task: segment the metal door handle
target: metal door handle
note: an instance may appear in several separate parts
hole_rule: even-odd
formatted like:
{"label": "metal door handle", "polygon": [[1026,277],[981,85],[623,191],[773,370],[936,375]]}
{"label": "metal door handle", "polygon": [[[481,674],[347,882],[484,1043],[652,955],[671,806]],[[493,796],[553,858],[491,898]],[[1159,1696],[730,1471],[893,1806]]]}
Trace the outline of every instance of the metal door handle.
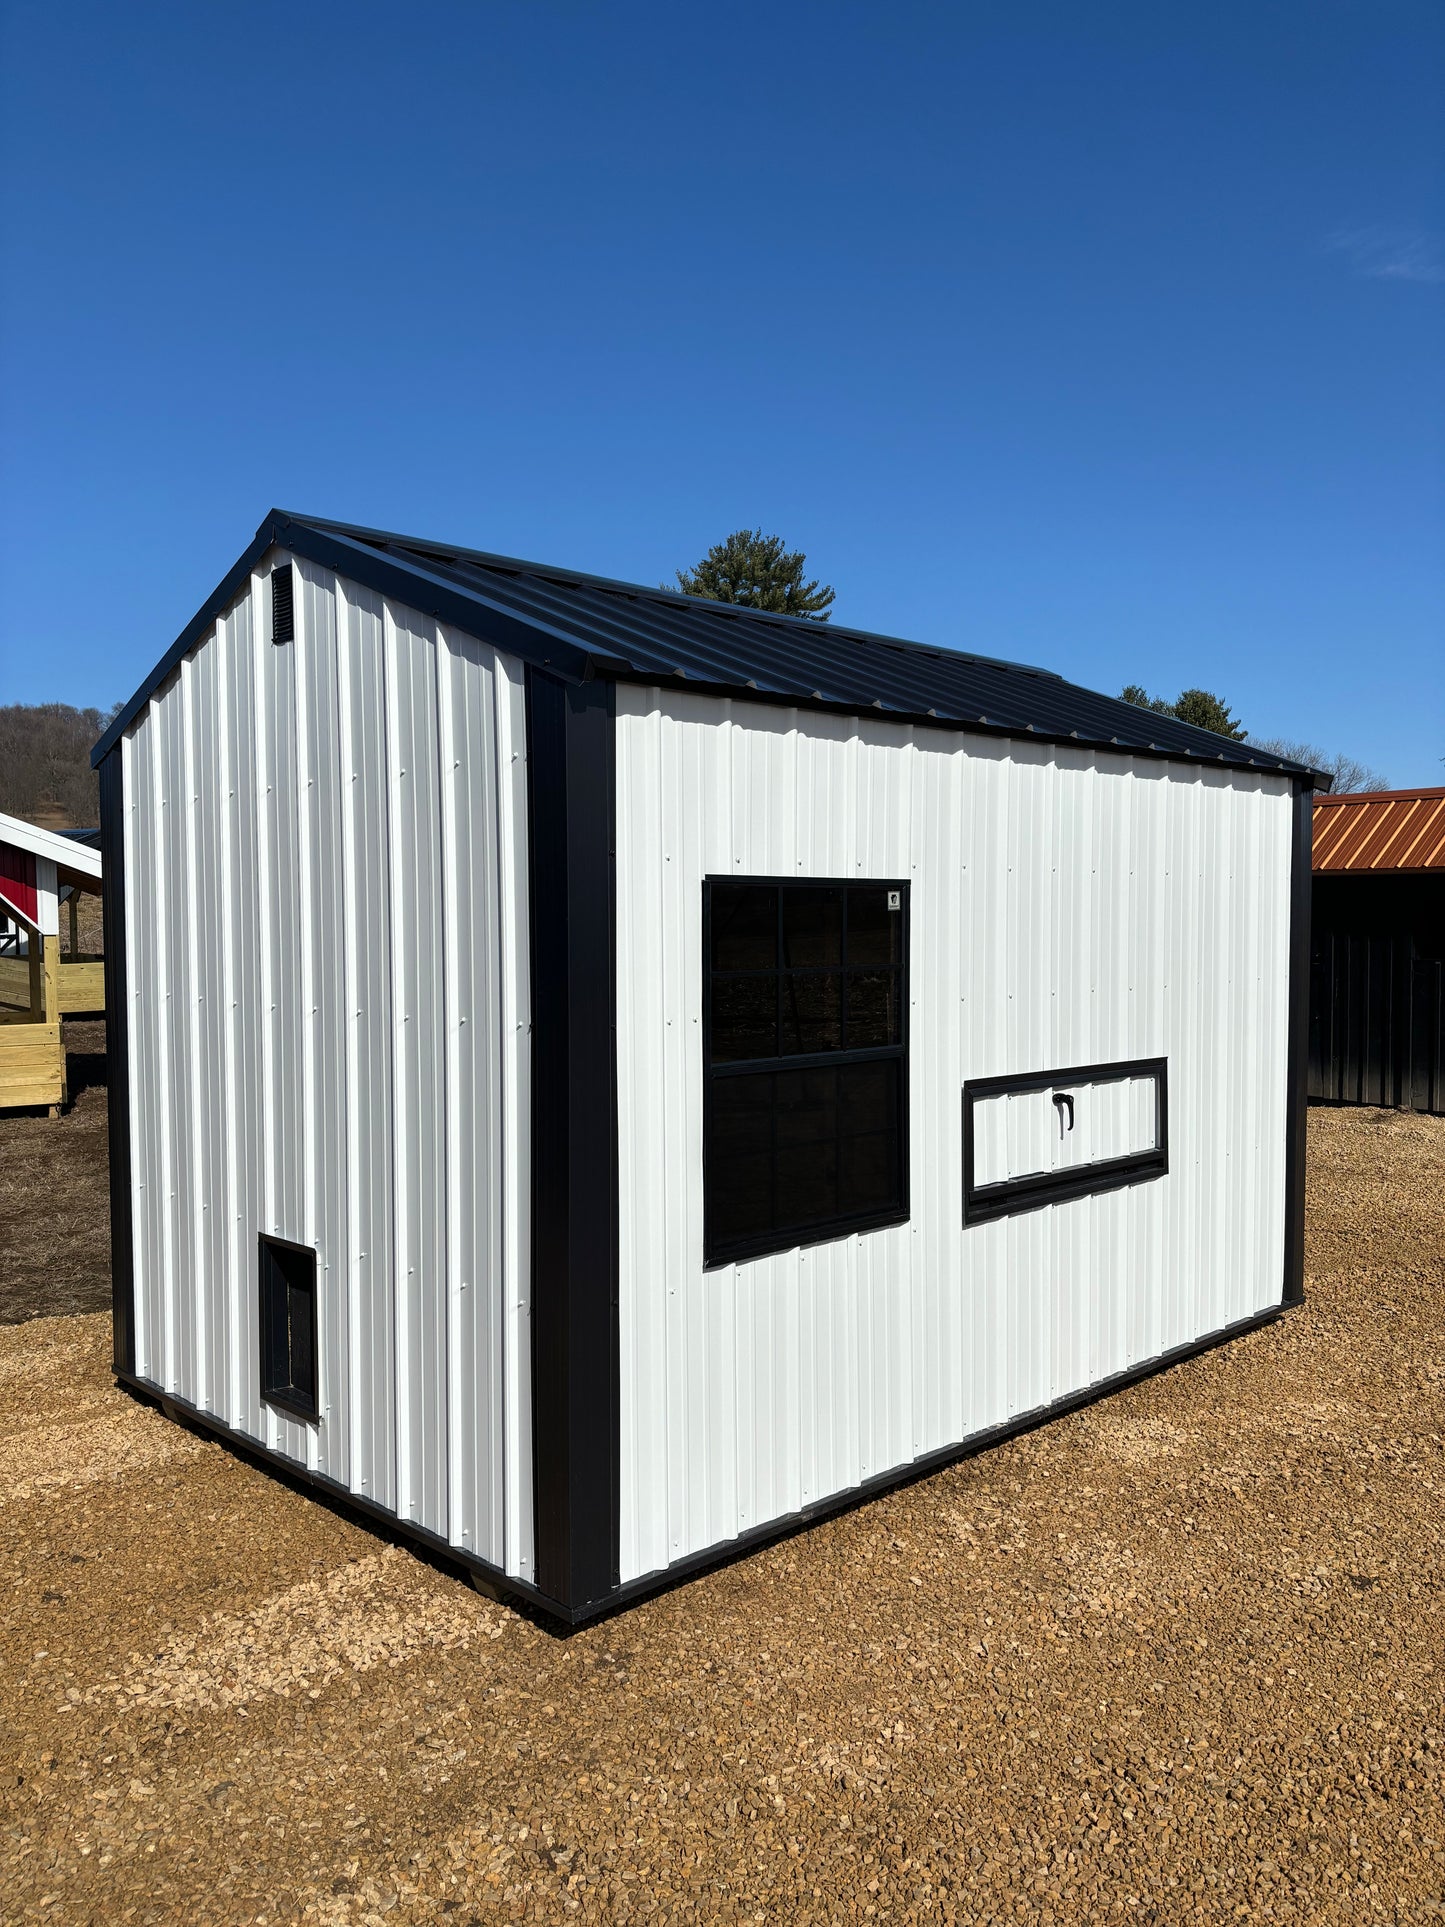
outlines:
{"label": "metal door handle", "polygon": [[1065,1134],[1064,1107],[1067,1106],[1068,1115],[1067,1130],[1071,1132],[1074,1128],[1074,1097],[1067,1093],[1057,1092],[1052,1095],[1052,1101],[1058,1111],[1061,1141]]}

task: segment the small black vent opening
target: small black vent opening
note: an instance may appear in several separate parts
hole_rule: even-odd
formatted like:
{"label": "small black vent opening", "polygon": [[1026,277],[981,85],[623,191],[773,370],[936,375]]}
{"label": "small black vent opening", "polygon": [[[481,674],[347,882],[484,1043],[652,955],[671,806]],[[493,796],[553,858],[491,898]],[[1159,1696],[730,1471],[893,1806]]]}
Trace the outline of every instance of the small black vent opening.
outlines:
{"label": "small black vent opening", "polygon": [[260,1335],[261,1395],[265,1401],[312,1423],[318,1418],[316,1270],[318,1257],[314,1249],[261,1235],[259,1242]]}
{"label": "small black vent opening", "polygon": [[293,566],[288,563],[276,567],[271,573],[272,632],[272,644],[292,643],[294,637],[293,574]]}

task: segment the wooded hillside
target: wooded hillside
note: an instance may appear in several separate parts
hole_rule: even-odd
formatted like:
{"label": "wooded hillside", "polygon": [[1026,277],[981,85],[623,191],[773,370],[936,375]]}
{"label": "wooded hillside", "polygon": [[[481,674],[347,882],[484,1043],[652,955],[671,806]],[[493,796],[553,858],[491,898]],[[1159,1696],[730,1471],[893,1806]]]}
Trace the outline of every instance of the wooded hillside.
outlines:
{"label": "wooded hillside", "polygon": [[0,706],[0,812],[17,816],[51,829],[95,826],[99,819],[97,776],[90,766],[90,751],[115,711],[104,712],[96,708],[78,709],[63,703]]}

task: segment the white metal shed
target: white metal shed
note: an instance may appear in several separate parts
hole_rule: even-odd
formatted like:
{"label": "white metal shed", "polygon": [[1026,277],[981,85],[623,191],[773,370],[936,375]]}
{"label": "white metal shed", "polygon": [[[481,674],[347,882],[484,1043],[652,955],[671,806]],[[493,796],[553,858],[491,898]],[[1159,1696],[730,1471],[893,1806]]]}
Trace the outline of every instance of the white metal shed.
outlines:
{"label": "white metal shed", "polygon": [[459,1557],[477,1578],[572,1623],[1271,1318],[1300,1297],[1312,772],[1033,669],[277,512],[97,746],[106,855],[116,1372],[128,1384]]}

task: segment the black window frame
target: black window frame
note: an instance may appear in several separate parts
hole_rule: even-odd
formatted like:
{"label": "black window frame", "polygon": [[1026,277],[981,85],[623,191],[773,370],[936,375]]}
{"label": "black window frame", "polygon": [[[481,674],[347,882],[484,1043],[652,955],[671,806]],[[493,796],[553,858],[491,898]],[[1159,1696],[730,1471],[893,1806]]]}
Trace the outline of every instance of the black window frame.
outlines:
{"label": "black window frame", "polygon": [[[968,1225],[1108,1191],[1168,1174],[1168,1063],[1167,1056],[969,1080],[963,1085],[963,1223]],[[1147,1151],[1073,1167],[977,1185],[975,1181],[975,1104],[984,1099],[1070,1085],[1099,1084],[1152,1076],[1155,1081],[1155,1146]]]}
{"label": "black window frame", "polygon": [[[319,1422],[318,1277],[318,1254],[315,1248],[263,1233],[258,1235],[258,1286],[260,1395],[263,1402],[307,1423]],[[311,1369],[309,1386],[294,1383],[293,1365],[291,1294],[299,1291],[305,1295]]]}
{"label": "black window frame", "polygon": [[[813,877],[718,874],[704,877],[702,909],[702,1008],[704,1263],[706,1270],[831,1242],[850,1235],[898,1226],[910,1222],[911,1151],[909,1138],[910,1042],[910,891],[907,879],[871,876]],[[898,1042],[884,1045],[783,1054],[716,1064],[712,1063],[712,894],[715,886],[741,886],[776,890],[779,894],[779,944],[775,969],[780,980],[789,974],[783,959],[781,930],[783,891],[877,889],[899,893]],[[872,1061],[897,1062],[897,1158],[898,1202],[879,1209],[834,1215],[808,1224],[740,1237],[719,1237],[713,1229],[709,1177],[712,1168],[713,1092],[718,1081],[781,1072],[833,1069]],[[848,964],[845,949],[838,969],[846,983]]]}

